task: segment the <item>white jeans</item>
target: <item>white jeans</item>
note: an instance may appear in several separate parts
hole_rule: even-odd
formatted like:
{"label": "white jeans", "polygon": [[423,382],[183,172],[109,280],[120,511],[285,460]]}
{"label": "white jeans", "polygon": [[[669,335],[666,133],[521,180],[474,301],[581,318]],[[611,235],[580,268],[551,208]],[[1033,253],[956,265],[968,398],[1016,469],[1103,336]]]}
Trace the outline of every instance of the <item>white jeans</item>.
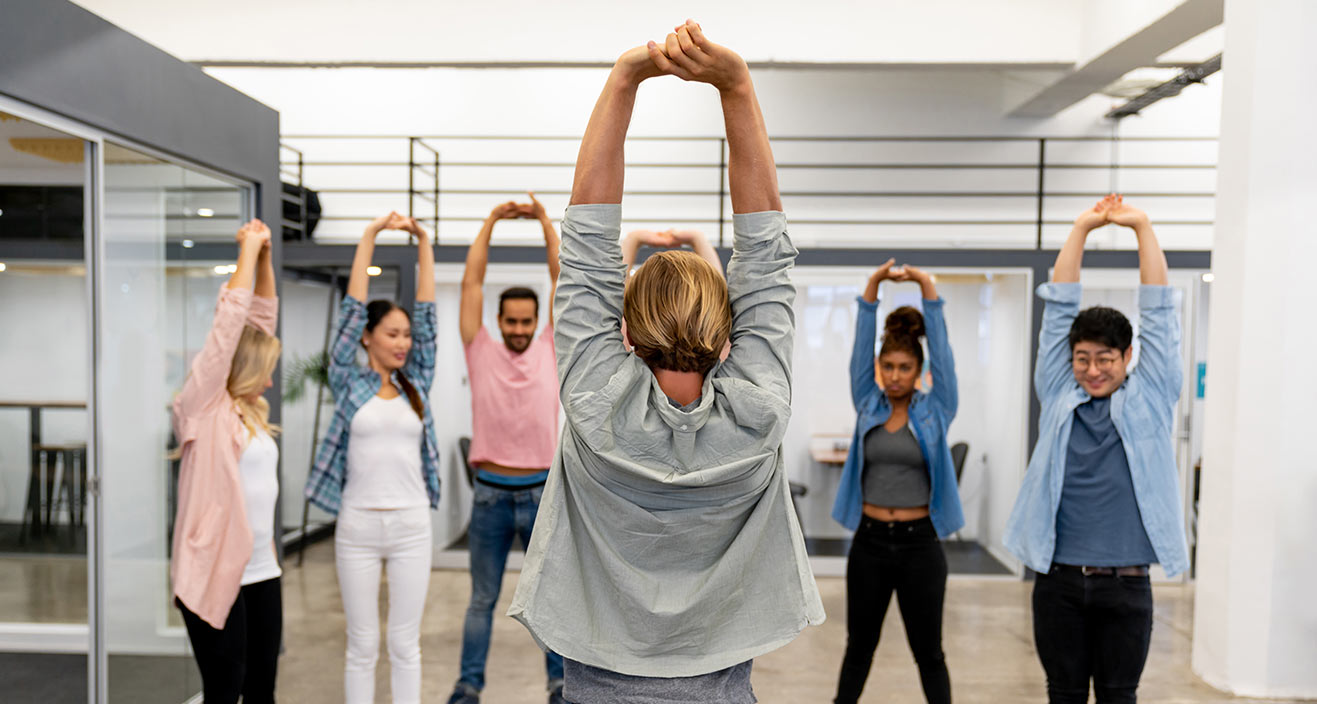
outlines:
{"label": "white jeans", "polygon": [[421,687],[420,628],[431,569],[432,532],[428,507],[393,510],[372,510],[343,507],[338,516],[335,534],[336,566],[347,626],[347,643],[344,679],[346,704],[370,704],[374,701],[375,671],[379,648],[379,595],[381,563],[387,568],[388,602],[387,646],[390,660],[392,701],[396,704],[419,704]]}

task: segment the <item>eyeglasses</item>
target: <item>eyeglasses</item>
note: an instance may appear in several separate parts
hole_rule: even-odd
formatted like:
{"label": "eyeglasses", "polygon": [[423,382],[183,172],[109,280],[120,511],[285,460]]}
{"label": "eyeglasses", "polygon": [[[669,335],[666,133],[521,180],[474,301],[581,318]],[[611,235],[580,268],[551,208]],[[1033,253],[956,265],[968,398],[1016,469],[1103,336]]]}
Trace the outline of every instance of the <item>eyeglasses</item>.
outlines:
{"label": "eyeglasses", "polygon": [[1076,356],[1072,358],[1072,363],[1075,369],[1080,372],[1087,371],[1090,365],[1094,366],[1100,371],[1105,373],[1111,371],[1115,366],[1119,357],[1115,356],[1101,356],[1091,359],[1087,357]]}

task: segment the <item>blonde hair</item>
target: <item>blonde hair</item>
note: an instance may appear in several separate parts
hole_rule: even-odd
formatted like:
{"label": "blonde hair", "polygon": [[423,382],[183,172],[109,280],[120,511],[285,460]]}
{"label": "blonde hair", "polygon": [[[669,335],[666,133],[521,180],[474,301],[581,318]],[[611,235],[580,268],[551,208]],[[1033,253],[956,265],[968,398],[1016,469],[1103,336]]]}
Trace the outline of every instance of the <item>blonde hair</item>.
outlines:
{"label": "blonde hair", "polygon": [[[250,435],[254,437],[259,427],[272,436],[280,433],[280,427],[269,423],[269,404],[261,395],[264,391],[266,382],[272,374],[280,356],[281,346],[280,339],[250,326],[245,326],[234,354],[227,383],[227,389]],[[247,400],[254,396],[256,400]]]}
{"label": "blonde hair", "polygon": [[639,357],[652,367],[672,371],[705,373],[716,364],[730,335],[732,318],[726,282],[713,266],[695,253],[687,251],[663,251],[650,256],[627,282],[624,295],[623,313],[629,339]]}

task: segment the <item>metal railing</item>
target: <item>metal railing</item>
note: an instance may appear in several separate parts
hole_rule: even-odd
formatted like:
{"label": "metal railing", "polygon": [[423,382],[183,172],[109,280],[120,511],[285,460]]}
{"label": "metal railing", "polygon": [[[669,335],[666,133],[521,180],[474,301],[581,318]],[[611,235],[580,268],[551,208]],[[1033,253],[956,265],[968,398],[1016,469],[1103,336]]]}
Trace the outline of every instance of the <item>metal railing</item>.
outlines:
{"label": "metal railing", "polygon": [[[1009,238],[1009,247],[1044,248],[1048,228],[1068,226],[1079,205],[1122,187],[1128,198],[1164,202],[1157,224],[1182,228],[1190,249],[1208,249],[1211,241],[1189,242],[1212,232],[1214,203],[1215,139],[1198,137],[999,136],[774,137],[782,194],[794,227],[808,226],[812,232],[838,232],[848,243],[862,242],[867,232],[901,233],[926,228],[948,233],[945,246]],[[538,195],[566,202],[579,136],[443,136],[286,135],[284,168],[295,169],[305,184],[319,193],[324,204],[323,222],[362,222],[375,218],[375,205],[405,197],[409,216],[416,217],[418,200],[432,202],[428,221],[440,241],[441,226],[484,221],[484,198],[514,195],[531,184]],[[628,207],[628,222],[706,226],[726,245],[730,219],[725,137],[629,137],[627,196],[641,202]]]}

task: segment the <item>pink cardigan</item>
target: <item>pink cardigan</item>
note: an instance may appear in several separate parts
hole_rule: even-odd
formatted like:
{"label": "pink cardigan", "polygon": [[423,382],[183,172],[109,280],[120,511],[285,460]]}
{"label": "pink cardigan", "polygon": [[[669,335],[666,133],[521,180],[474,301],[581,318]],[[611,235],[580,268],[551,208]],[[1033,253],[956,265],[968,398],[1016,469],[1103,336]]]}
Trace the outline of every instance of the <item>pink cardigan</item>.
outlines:
{"label": "pink cardigan", "polygon": [[226,387],[232,360],[245,323],[274,336],[278,311],[277,298],[256,297],[251,290],[226,288],[220,290],[212,327],[201,350],[195,358],[183,388],[173,401],[173,427],[182,452],[171,567],[174,594],[185,606],[215,628],[222,629],[239,592],[242,575],[251,556],[253,538],[247,518],[238,464],[248,436]]}

